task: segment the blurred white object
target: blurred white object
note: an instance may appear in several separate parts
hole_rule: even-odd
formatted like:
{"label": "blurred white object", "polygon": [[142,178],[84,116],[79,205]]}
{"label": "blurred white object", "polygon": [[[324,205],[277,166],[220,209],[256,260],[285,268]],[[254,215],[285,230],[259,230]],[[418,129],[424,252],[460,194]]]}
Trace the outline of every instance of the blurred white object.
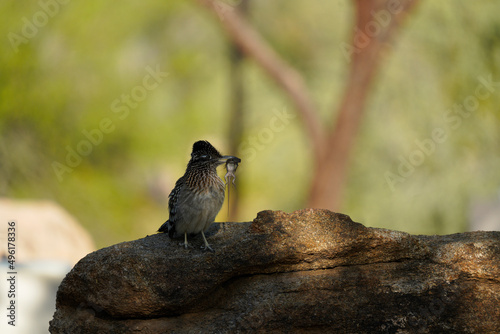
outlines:
{"label": "blurred white object", "polygon": [[469,230],[472,231],[480,230],[485,231],[500,231],[500,191],[498,199],[487,201],[479,201],[474,203],[471,208],[470,217],[470,223]]}
{"label": "blurred white object", "polygon": [[56,203],[49,201],[25,201],[0,198],[0,259],[7,255],[7,222],[16,221],[16,239],[17,254],[16,259],[18,263],[36,260],[59,260],[69,263],[72,267],[79,259],[96,249],[89,233],[66,211]]}
{"label": "blurred white object", "polygon": [[12,299],[7,297],[7,293],[10,288],[10,284],[7,280],[9,271],[7,262],[3,259],[0,263],[0,269],[3,274],[0,283],[0,292],[3,296],[0,299],[1,319],[0,326],[0,333],[11,334],[9,333],[29,334],[48,333],[49,322],[52,318],[55,311],[55,298],[58,287],[64,277],[72,267],[60,261],[37,261],[16,265],[15,312],[15,326],[8,325],[8,308]]}
{"label": "blurred white object", "polygon": [[[55,308],[55,300],[57,288],[64,277],[79,259],[96,249],[88,232],[70,214],[57,204],[49,201],[22,201],[0,198],[0,270],[2,274],[0,281],[0,334],[16,333],[29,334],[48,333],[49,322],[52,318]],[[11,221],[15,221],[15,270],[10,270],[8,261],[7,240],[8,228]],[[16,312],[15,327],[8,324],[8,310],[11,300],[15,301]],[[11,271],[15,271],[15,298],[8,297],[10,286],[8,279]]]}

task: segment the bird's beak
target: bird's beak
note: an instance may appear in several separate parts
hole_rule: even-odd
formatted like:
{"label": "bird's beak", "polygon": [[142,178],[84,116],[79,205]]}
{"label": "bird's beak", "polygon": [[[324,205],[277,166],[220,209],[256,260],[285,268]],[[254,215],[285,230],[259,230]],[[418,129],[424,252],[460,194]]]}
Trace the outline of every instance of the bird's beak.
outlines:
{"label": "bird's beak", "polygon": [[222,156],[222,157],[218,159],[218,163],[221,164],[223,164],[227,162],[227,161],[231,161],[236,163],[240,163],[241,161],[241,159],[235,156]]}

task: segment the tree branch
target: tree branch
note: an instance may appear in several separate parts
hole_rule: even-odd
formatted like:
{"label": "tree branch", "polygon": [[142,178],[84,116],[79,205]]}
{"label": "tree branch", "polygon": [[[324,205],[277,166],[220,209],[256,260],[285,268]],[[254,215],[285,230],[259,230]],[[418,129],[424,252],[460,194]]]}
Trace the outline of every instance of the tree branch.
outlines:
{"label": "tree branch", "polygon": [[301,75],[284,61],[260,36],[244,18],[239,14],[237,9],[230,8],[219,0],[198,0],[198,2],[206,6],[221,19],[221,24],[225,27],[227,32],[234,43],[240,47],[245,54],[255,60],[267,73],[285,92],[293,102],[297,111],[301,117],[312,146],[316,160],[321,158],[324,145],[323,129],[316,113],[316,109]]}

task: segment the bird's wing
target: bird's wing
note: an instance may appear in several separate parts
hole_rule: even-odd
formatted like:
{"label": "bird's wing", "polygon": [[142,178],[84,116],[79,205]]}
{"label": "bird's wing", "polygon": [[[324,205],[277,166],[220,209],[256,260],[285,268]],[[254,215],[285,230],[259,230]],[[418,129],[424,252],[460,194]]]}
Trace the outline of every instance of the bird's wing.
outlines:
{"label": "bird's wing", "polygon": [[181,186],[184,182],[184,176],[177,180],[176,184],[174,188],[169,195],[169,200],[168,204],[169,208],[169,214],[168,227],[169,237],[173,237],[175,233],[175,225],[181,218],[182,213],[178,211],[179,204],[179,200],[181,195],[181,191],[182,187]]}

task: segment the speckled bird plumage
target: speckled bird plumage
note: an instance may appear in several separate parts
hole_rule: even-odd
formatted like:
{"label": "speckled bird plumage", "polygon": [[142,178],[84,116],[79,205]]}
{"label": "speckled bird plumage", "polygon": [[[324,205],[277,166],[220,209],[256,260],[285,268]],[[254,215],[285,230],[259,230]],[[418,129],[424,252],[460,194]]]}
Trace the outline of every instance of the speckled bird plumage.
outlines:
{"label": "speckled bird plumage", "polygon": [[201,232],[205,243],[205,249],[212,250],[206,240],[204,233],[214,221],[224,202],[225,190],[225,186],[222,180],[217,173],[217,167],[222,164],[229,158],[236,158],[231,156],[223,156],[207,141],[197,141],[193,146],[190,160],[187,166],[185,174],[177,181],[175,186],[169,196],[169,219],[160,227],[159,232],[168,232],[169,237],[173,238],[178,234],[184,234],[185,240],[184,245],[188,247],[187,238],[187,234],[195,234]]}

